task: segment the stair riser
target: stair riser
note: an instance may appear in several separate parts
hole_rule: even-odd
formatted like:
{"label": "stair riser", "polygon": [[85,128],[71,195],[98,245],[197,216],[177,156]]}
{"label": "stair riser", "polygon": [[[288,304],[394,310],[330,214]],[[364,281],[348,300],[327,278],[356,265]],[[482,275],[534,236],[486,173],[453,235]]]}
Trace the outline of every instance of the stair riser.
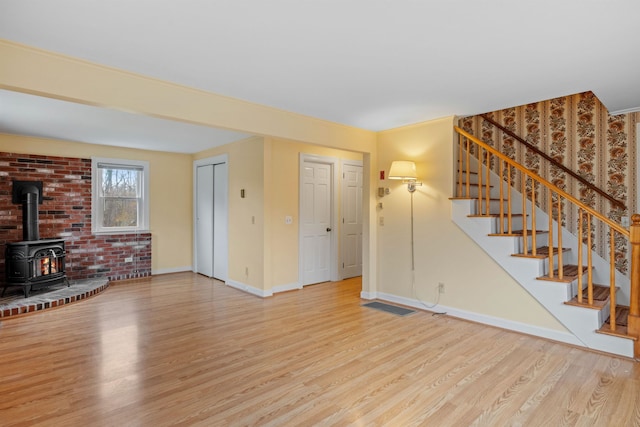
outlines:
{"label": "stair riser", "polygon": [[[511,223],[511,230],[521,230],[523,227],[523,216],[512,216]],[[496,218],[493,222],[492,228],[492,232],[496,234],[500,232],[500,218]],[[508,219],[505,211],[505,217],[503,220],[503,232],[506,233],[508,232]]]}
{"label": "stair riser", "polygon": [[[544,257],[546,258],[540,258],[543,262],[543,266],[541,270],[541,275],[546,275],[549,271],[549,267],[548,256]],[[557,270],[558,266],[558,255],[554,254],[553,258],[554,264],[554,270]],[[567,264],[568,258],[565,253],[565,257],[563,259],[564,264]],[[528,250],[528,254],[532,255],[533,253],[532,249],[530,247]],[[524,253],[522,248],[521,247],[519,252],[520,254]]]}
{"label": "stair riser", "polygon": [[[489,213],[499,213],[501,201],[497,200],[489,200]],[[484,198],[480,204],[476,199],[475,205],[476,207],[476,213],[484,213],[486,209],[487,204]],[[507,204],[506,200],[502,202],[505,212],[507,211]],[[480,206],[480,208],[477,207]]]}
{"label": "stair riser", "polygon": [[[479,191],[481,193],[483,198],[486,198],[486,192],[484,188],[481,189],[476,186],[470,186],[468,195],[466,187],[463,187],[462,192],[462,197],[478,198]],[[499,190],[492,188],[490,191],[490,198],[497,199],[499,198]]]}
{"label": "stair riser", "polygon": [[[548,242],[548,233],[537,233],[536,238],[536,247],[546,246]],[[527,236],[528,248],[531,249],[533,246],[533,238],[529,231],[529,233]],[[524,248],[524,237],[519,238],[519,247],[521,253]]]}

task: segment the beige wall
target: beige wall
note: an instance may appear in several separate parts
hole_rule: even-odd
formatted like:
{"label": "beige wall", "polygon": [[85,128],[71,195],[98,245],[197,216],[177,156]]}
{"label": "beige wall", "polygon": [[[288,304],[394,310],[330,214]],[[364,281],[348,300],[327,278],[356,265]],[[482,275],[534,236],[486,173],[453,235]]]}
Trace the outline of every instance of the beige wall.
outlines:
{"label": "beige wall", "polygon": [[[264,209],[264,137],[253,137],[201,152],[193,156],[193,161],[222,154],[228,154],[229,208],[229,252],[228,279],[245,284],[258,289],[264,289],[264,234],[265,230]],[[245,198],[240,197],[240,189],[245,189]]]}
{"label": "beige wall", "polygon": [[137,160],[145,160],[149,162],[150,184],[150,227],[152,235],[152,272],[164,272],[192,268],[192,210],[191,206],[192,192],[192,157],[188,155],[114,147],[4,134],[0,134],[0,151],[27,154],[88,158],[93,156]]}
{"label": "beige wall", "polygon": [[[299,202],[299,165],[300,154],[310,154],[348,160],[362,160],[362,154],[274,138],[267,138],[267,142],[271,144],[271,160],[266,172],[270,177],[272,191],[265,207],[270,217],[271,241],[268,246],[273,267],[270,283],[274,286],[288,285],[298,282],[299,224],[298,220]],[[287,215],[293,216],[293,224],[287,225],[284,220]],[[340,195],[341,189],[339,184],[335,191]],[[342,172],[339,164],[337,172],[340,177]],[[339,213],[342,207],[338,206]]]}
{"label": "beige wall", "polygon": [[[299,225],[298,221],[299,199],[299,159],[301,153],[353,160],[362,160],[362,154],[281,139],[254,137],[194,154],[194,160],[225,154],[229,157],[229,279],[269,292],[274,287],[298,284],[298,247]],[[293,224],[287,225],[284,220],[286,215],[293,216]],[[242,188],[246,189],[246,199],[241,199],[239,195]],[[251,224],[254,215],[256,224]],[[249,275],[244,274],[248,267]]]}
{"label": "beige wall", "polygon": [[378,133],[378,168],[387,172],[392,160],[412,160],[416,162],[418,175],[423,184],[414,194],[415,242],[415,293],[412,288],[410,240],[410,194],[402,183],[391,180],[379,181],[380,185],[390,188],[391,194],[380,199],[384,206],[378,213],[378,217],[384,217],[384,226],[378,226],[378,273],[378,291],[406,298],[419,299],[431,303],[436,300],[438,282],[445,283],[445,293],[441,295],[440,303],[445,306],[541,327],[563,331],[564,327],[477,246],[452,222],[449,197],[453,194],[453,162],[454,118],[450,117]]}

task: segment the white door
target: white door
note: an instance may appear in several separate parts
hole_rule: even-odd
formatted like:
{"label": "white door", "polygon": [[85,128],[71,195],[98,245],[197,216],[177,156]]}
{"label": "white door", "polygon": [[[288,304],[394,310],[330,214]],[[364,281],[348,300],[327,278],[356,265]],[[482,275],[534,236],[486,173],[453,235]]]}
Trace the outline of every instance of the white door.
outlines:
{"label": "white door", "polygon": [[224,162],[220,164],[209,164],[198,166],[196,176],[196,272],[211,277],[224,281],[227,281],[228,249],[228,213],[227,166]]}
{"label": "white door", "polygon": [[213,247],[214,225],[214,166],[212,165],[197,166],[196,193],[196,248],[197,252],[196,265],[196,272],[209,277],[213,277]]}
{"label": "white door", "polygon": [[344,164],[343,169],[342,192],[342,215],[341,246],[342,278],[348,278],[362,275],[362,212],[363,170],[362,166]]}
{"label": "white door", "polygon": [[223,281],[227,281],[228,251],[227,247],[228,235],[228,215],[227,202],[228,198],[227,171],[227,165],[224,163],[214,165],[214,176],[213,209],[214,213],[213,236],[213,277]]}
{"label": "white door", "polygon": [[332,222],[331,217],[332,183],[332,166],[328,164],[310,162],[304,161],[301,170],[301,197],[300,212],[301,254],[301,285],[305,285],[329,281],[331,273],[330,267]]}

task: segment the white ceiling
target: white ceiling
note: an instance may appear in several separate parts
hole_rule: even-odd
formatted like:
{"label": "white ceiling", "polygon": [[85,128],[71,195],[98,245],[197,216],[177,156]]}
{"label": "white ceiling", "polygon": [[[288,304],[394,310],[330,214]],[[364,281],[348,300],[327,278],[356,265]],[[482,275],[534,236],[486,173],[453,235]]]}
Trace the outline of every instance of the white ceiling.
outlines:
{"label": "white ceiling", "polygon": [[221,145],[245,138],[250,135],[241,133],[167,120],[141,115],[47,98],[15,92],[0,90],[0,132],[97,144],[170,152],[195,153],[217,145]]}
{"label": "white ceiling", "polygon": [[[283,0],[196,0],[174,1],[142,0],[0,0],[0,37],[25,44],[154,77],[277,108],[371,130],[381,130],[446,116],[475,114],[589,90],[593,90],[611,112],[640,110],[640,24],[640,1],[634,0]],[[217,134],[199,127],[95,108],[47,100],[0,92],[0,131],[31,134],[106,144],[125,141],[156,150],[161,137],[166,137],[167,151],[193,152],[218,143]],[[77,130],[77,114],[88,114],[86,129]],[[220,140],[243,136],[222,132]],[[11,112],[15,102],[21,111]],[[147,134],[148,128],[162,131]]]}

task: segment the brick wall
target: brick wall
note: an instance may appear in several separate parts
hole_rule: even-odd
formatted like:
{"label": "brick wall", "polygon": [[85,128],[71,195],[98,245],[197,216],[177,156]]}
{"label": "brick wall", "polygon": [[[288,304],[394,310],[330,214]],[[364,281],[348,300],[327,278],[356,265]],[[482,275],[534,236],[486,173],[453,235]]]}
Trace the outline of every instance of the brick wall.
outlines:
{"label": "brick wall", "polygon": [[[66,262],[67,274],[70,279],[79,279],[104,277],[112,280],[151,276],[151,233],[107,235],[92,235],[91,227],[91,159],[16,154],[0,152],[0,281],[5,282],[5,266],[4,255],[6,242],[23,241],[22,218],[22,205],[12,204],[12,180],[43,181],[43,202],[39,207],[39,233],[41,239],[64,238],[66,246]],[[125,262],[125,258],[132,258],[134,262]]]}

